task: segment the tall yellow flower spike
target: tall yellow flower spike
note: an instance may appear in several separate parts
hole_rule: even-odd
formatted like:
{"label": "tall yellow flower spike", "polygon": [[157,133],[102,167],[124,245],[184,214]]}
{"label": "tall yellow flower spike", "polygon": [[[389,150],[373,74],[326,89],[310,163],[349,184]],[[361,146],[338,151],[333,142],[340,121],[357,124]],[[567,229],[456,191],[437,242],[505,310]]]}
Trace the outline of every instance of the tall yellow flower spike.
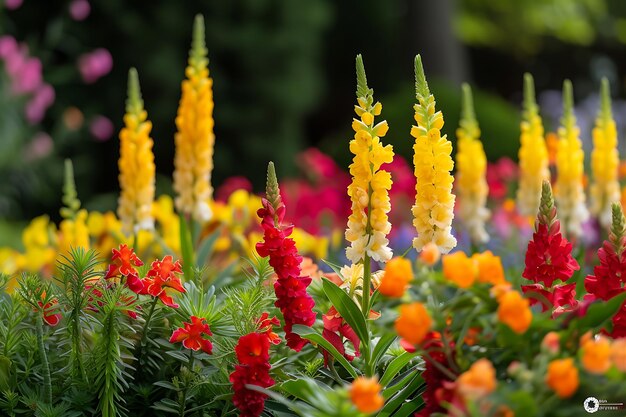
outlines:
{"label": "tall yellow flower spike", "polygon": [[372,89],[368,88],[361,54],[356,56],[357,86],[357,103],[355,111],[359,118],[353,120],[352,126],[355,132],[354,139],[350,141],[350,150],[354,155],[353,162],[349,167],[353,182],[347,187],[352,204],[345,235],[350,244],[346,251],[346,257],[354,263],[362,261],[368,256],[377,261],[387,262],[392,256],[392,252],[388,245],[387,235],[392,228],[387,215],[391,207],[388,192],[392,186],[391,174],[379,168],[382,164],[392,162],[394,154],[391,145],[383,146],[380,140],[388,131],[387,121],[374,124],[374,117],[381,114],[382,106],[379,102],[374,103]]}
{"label": "tall yellow flower spike", "polygon": [[520,180],[517,195],[517,204],[520,214],[527,216],[534,216],[538,210],[540,199],[543,180],[550,180],[550,174],[548,166],[548,153],[544,135],[544,130],[535,96],[533,76],[527,73],[524,76],[524,104],[523,119],[521,123],[521,133],[519,154]]}
{"label": "tall yellow flower spike", "polygon": [[451,233],[451,225],[454,215],[453,210],[456,196],[452,193],[453,178],[450,172],[455,164],[451,158],[452,146],[446,135],[441,136],[441,129],[445,123],[441,111],[435,112],[435,100],[429,89],[425,76],[420,55],[416,56],[415,62],[416,96],[418,102],[414,107],[415,113],[414,118],[418,125],[411,128],[411,136],[415,137],[414,156],[415,175],[417,180],[415,204],[412,208],[413,222],[418,235],[413,241],[413,246],[420,252],[428,243],[433,242],[442,254],[447,253],[456,246],[457,241]]}
{"label": "tall yellow flower spike", "polygon": [[177,132],[175,136],[176,151],[175,155],[174,188],[177,194],[175,204],[178,211],[193,218],[201,224],[213,218],[210,203],[213,193],[211,182],[215,136],[213,130],[214,126],[213,113],[214,106],[212,89],[213,81],[209,76],[207,52],[205,45],[204,19],[199,15],[195,19],[192,44],[187,68],[185,72],[187,78],[182,83],[182,95],[176,119]]}
{"label": "tall yellow flower spike", "polygon": [[584,170],[584,152],[579,138],[580,130],[576,124],[576,120],[573,109],[573,100],[572,83],[565,79],[563,87],[563,115],[558,133],[559,138],[556,157],[557,177],[555,196],[559,212],[559,217],[566,233],[574,238],[582,235],[582,224],[589,216],[586,206],[583,184]]}
{"label": "tall yellow flower spike", "polygon": [[480,138],[480,130],[475,116],[471,89],[469,85],[464,83],[462,87],[463,93],[460,127],[456,130],[457,140],[457,146],[456,163],[457,167],[456,178],[458,192],[460,201],[459,216],[469,231],[471,239],[474,244],[482,244],[490,240],[485,228],[485,221],[490,217],[490,212],[486,207],[487,196],[489,191],[486,178],[487,159]]}
{"label": "tall yellow flower spike", "polygon": [[601,107],[592,133],[594,148],[591,155],[592,183],[590,188],[591,202],[591,213],[599,219],[601,225],[605,228],[609,228],[612,221],[611,204],[620,200],[620,188],[618,180],[619,153],[617,147],[618,142],[616,125],[612,116],[611,103],[608,80],[603,77],[601,87]]}
{"label": "tall yellow flower spike", "polygon": [[154,156],[152,151],[153,141],[150,137],[152,125],[147,116],[141,95],[137,72],[133,67],[129,70],[128,87],[128,95],[124,125],[119,135],[120,140],[119,179],[121,191],[118,201],[117,213],[122,225],[122,232],[126,235],[136,234],[140,230],[150,230],[154,228],[154,220],[152,214],[152,207],[155,191],[155,171]]}

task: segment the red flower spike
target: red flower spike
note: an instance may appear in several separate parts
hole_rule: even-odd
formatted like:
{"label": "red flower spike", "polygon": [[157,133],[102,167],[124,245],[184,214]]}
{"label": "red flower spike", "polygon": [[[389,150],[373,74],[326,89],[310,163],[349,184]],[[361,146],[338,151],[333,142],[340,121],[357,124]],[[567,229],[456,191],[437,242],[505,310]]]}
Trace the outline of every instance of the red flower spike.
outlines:
{"label": "red flower spike", "polygon": [[271,367],[269,363],[269,338],[264,334],[255,332],[240,337],[239,341],[235,348],[239,364],[235,366],[235,370],[231,374],[229,379],[233,385],[233,404],[241,411],[240,416],[249,417],[256,417],[260,416],[264,409],[264,405],[267,395],[259,392],[247,389],[245,385],[254,385],[267,388],[274,384],[274,380],[270,377],[269,372]]}
{"label": "red flower spike", "polygon": [[183,322],[184,327],[176,329],[173,333],[169,341],[171,343],[177,343],[182,342],[185,348],[197,351],[201,349],[208,354],[212,354],[212,343],[207,339],[203,338],[203,335],[212,336],[209,326],[205,323],[206,319],[193,316],[191,316],[191,323]]}
{"label": "red flower spike", "polygon": [[173,257],[169,255],[164,257],[162,261],[156,260],[151,264],[151,268],[148,272],[146,277],[143,281],[144,288],[141,294],[148,294],[154,297],[159,297],[162,302],[169,307],[178,308],[178,304],[174,303],[173,299],[165,292],[165,288],[171,288],[182,293],[186,292],[180,280],[175,274],[182,273],[182,269],[180,261],[173,262]]}

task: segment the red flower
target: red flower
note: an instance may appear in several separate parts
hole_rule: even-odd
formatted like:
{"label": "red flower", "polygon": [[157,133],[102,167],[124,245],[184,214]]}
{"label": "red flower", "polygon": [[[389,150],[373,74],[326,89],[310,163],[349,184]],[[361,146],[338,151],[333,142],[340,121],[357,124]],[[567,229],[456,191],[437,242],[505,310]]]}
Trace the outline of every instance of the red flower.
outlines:
{"label": "red flower", "polygon": [[152,263],[151,268],[148,272],[143,284],[144,288],[141,294],[148,294],[154,297],[159,297],[162,302],[166,305],[174,308],[178,308],[178,304],[174,303],[173,299],[165,293],[165,288],[171,288],[182,293],[186,292],[180,280],[175,274],[183,272],[179,260],[174,263],[171,255],[166,255],[162,261],[156,260]]}
{"label": "red flower", "polygon": [[245,417],[256,417],[260,416],[264,409],[264,405],[267,395],[246,388],[246,384],[259,386],[265,388],[269,387],[274,384],[274,380],[269,375],[270,366],[269,361],[269,338],[264,334],[255,332],[240,337],[239,341],[235,348],[239,365],[236,365],[234,371],[230,376],[230,380],[233,385],[233,404],[241,411],[240,416]]}
{"label": "red flower", "polygon": [[[52,299],[44,305],[42,301],[39,301],[38,304],[43,310],[43,319],[48,325],[52,326],[56,326],[60,322],[62,315],[59,313],[54,313],[57,309],[57,305],[58,303],[56,299]],[[45,300],[46,296],[45,290],[42,294],[42,300]]]}
{"label": "red flower", "polygon": [[[327,314],[323,315],[323,324],[324,324],[322,336],[329,342],[347,359],[351,361],[356,357],[360,357],[360,341],[354,330],[349,326],[333,306],[329,310]],[[343,338],[345,338],[353,345],[354,355],[349,355],[346,351]],[[331,357],[329,353],[324,350],[324,361],[326,367]]]}
{"label": "red flower", "polygon": [[[98,280],[92,280],[85,285],[85,290],[89,295],[86,308],[91,311],[98,312],[103,303],[100,299],[103,297],[103,291],[109,290],[112,286],[112,284],[98,288]],[[137,312],[135,309],[135,305],[136,297],[128,295],[128,296],[122,297],[118,306],[127,315],[133,319],[137,319]],[[138,305],[137,309],[141,309]]]}
{"label": "red flower", "polygon": [[280,344],[281,340],[277,333],[273,333],[273,326],[280,326],[280,321],[275,316],[269,319],[269,314],[265,311],[257,321],[257,325],[259,326],[259,331],[265,334],[268,338],[271,343],[275,345]]}
{"label": "red flower", "polygon": [[[435,413],[444,413],[447,411],[443,404],[452,402],[454,395],[453,387],[448,383],[452,382],[448,376],[439,367],[450,369],[450,365],[446,356],[443,350],[443,344],[440,333],[431,331],[426,336],[422,344],[422,349],[428,353],[429,357],[425,359],[425,370],[422,375],[426,384],[426,389],[422,397],[426,406],[416,414],[415,417],[428,417]],[[450,342],[451,351],[454,351],[454,343]],[[439,365],[434,365],[436,361]]]}
{"label": "red flower", "polygon": [[184,347],[196,351],[201,349],[208,354],[212,354],[212,343],[207,339],[203,338],[203,335],[212,336],[210,329],[204,318],[199,318],[195,316],[191,316],[191,323],[183,322],[184,327],[176,329],[173,333],[169,341],[171,343],[177,343],[182,341]]}
{"label": "red flower", "polygon": [[113,255],[109,267],[105,276],[105,279],[113,278],[121,275],[126,277],[126,283],[129,288],[132,291],[138,294],[142,291],[144,286],[141,280],[135,267],[143,266],[143,262],[138,258],[133,249],[124,244],[122,244],[119,249],[112,249]]}
{"label": "red flower", "polygon": [[275,207],[266,199],[262,200],[263,207],[256,212],[262,220],[262,226],[264,230],[264,240],[256,245],[257,252],[263,257],[269,256],[269,263],[273,268],[278,278],[274,285],[276,299],[275,306],[281,310],[285,322],[284,329],[288,346],[296,351],[300,351],[307,341],[296,334],[292,332],[292,325],[297,324],[312,326],[315,321],[316,315],[312,310],[315,304],[313,299],[307,292],[307,288],[311,281],[311,277],[301,277],[301,263],[303,258],[299,255],[294,241],[289,237],[293,229],[292,225],[282,225],[285,213],[285,206],[278,196]]}

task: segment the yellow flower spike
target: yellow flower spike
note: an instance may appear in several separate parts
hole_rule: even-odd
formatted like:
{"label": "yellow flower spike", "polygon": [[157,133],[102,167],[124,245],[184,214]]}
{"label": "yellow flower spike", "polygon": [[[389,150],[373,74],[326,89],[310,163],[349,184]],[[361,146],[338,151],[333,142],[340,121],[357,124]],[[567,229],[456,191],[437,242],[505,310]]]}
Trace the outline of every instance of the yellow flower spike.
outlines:
{"label": "yellow flower spike", "polygon": [[142,230],[150,230],[154,228],[154,220],[152,214],[152,206],[155,190],[155,168],[153,150],[153,141],[149,136],[152,126],[143,105],[137,72],[133,67],[129,70],[128,87],[128,96],[124,121],[125,125],[120,132],[119,182],[121,191],[119,196],[117,213],[122,224],[122,232],[127,236],[135,234]]}
{"label": "yellow flower spike", "polygon": [[209,76],[207,52],[205,45],[204,21],[202,15],[197,15],[195,20],[192,44],[187,68],[185,72],[187,78],[182,83],[182,95],[176,119],[177,132],[175,136],[176,150],[175,156],[174,189],[177,193],[176,202],[176,207],[179,212],[191,217],[200,223],[204,223],[212,218],[210,205],[213,195],[213,190],[211,182],[215,136],[213,130],[214,126],[213,113],[214,102],[212,89],[213,81]]}
{"label": "yellow flower spike", "polygon": [[443,125],[443,114],[439,111],[435,112],[435,100],[428,87],[419,54],[415,60],[416,96],[418,103],[414,106],[417,125],[412,127],[411,134],[415,139],[414,150],[414,172],[417,180],[415,205],[412,207],[413,223],[418,235],[413,241],[413,245],[419,252],[429,243],[434,243],[442,254],[446,254],[457,245],[456,239],[451,233],[451,224],[454,216],[453,211],[456,196],[452,192],[453,177],[450,173],[454,164],[451,157],[452,147],[445,134],[442,138],[440,130]]}
{"label": "yellow flower spike", "polygon": [[480,138],[480,130],[475,117],[471,88],[468,84],[463,84],[462,115],[459,127],[456,132],[458,148],[456,158],[457,171],[456,176],[457,188],[460,201],[459,216],[468,230],[474,244],[482,244],[490,240],[485,228],[485,221],[490,217],[490,212],[486,207],[487,196],[489,191],[486,178],[487,159]]}
{"label": "yellow flower spike", "polygon": [[90,247],[89,230],[87,224],[87,211],[84,209],[80,209],[76,214],[75,219],[64,219],[59,226],[59,239],[58,246],[60,254],[66,254],[73,248],[77,248],[81,247],[88,250]]}
{"label": "yellow flower spike", "polygon": [[548,167],[548,153],[544,135],[544,130],[535,96],[533,76],[527,73],[524,76],[524,106],[523,119],[521,123],[521,130],[519,155],[520,178],[519,187],[517,193],[517,204],[520,215],[534,216],[538,210],[541,192],[542,182],[550,179],[550,173]]}
{"label": "yellow flower spike", "polygon": [[346,257],[354,263],[362,262],[368,256],[377,261],[387,262],[392,256],[392,252],[388,245],[387,235],[392,229],[387,217],[391,207],[388,193],[392,183],[390,173],[379,170],[382,164],[391,162],[394,155],[391,145],[383,146],[380,140],[389,129],[386,120],[374,125],[374,115],[380,114],[383,106],[379,103],[374,103],[373,90],[368,87],[361,55],[357,55],[356,61],[357,77],[357,106],[354,110],[361,120],[354,119],[352,125],[355,132],[354,138],[350,143],[350,150],[354,155],[353,162],[350,166],[352,181],[348,188],[348,194],[351,199],[352,205],[345,236],[351,245],[346,249]]}
{"label": "yellow flower spike", "polygon": [[555,190],[555,196],[559,212],[560,219],[566,233],[574,238],[582,235],[582,224],[589,216],[585,203],[585,197],[583,184],[584,170],[584,152],[579,138],[580,130],[576,124],[576,120],[573,110],[573,98],[572,85],[569,80],[565,80],[563,87],[563,115],[558,133],[559,137],[556,156],[557,178]]}
{"label": "yellow flower spike", "polygon": [[603,77],[601,87],[601,106],[592,134],[594,147],[591,155],[592,183],[590,189],[591,213],[599,219],[601,225],[605,228],[609,228],[612,221],[611,204],[620,200],[620,188],[618,178],[619,155],[617,146],[618,144],[616,124],[612,116],[610,91],[608,80]]}
{"label": "yellow flower spike", "polygon": [[160,227],[160,235],[166,246],[176,254],[180,254],[180,220],[174,211],[174,204],[170,196],[162,195],[153,203],[153,208],[152,212]]}

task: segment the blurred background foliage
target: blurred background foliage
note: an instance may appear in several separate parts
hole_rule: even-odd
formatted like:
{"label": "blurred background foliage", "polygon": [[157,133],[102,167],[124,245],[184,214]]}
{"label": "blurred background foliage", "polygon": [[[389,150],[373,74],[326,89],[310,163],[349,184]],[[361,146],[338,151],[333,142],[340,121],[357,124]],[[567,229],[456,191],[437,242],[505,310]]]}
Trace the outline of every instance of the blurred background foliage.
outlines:
{"label": "blurred background foliage", "polygon": [[[174,1],[73,0],[69,1],[0,0],[0,36],[9,35],[41,62],[42,81],[54,87],[54,100],[39,122],[23,117],[32,96],[15,94],[6,66],[0,73],[0,219],[23,220],[46,212],[56,219],[61,202],[62,160],[68,157],[74,161],[79,195],[87,208],[103,210],[116,208],[118,143],[117,134],[122,124],[128,67],[137,67],[149,118],[153,121],[157,172],[157,192],[171,193],[174,122],[190,42],[192,18],[197,12],[205,15],[211,74],[214,79],[216,150],[214,182],[217,186],[231,175],[246,175],[260,191],[268,159],[276,161],[280,176],[296,175],[295,153],[313,145],[319,147],[346,167],[349,161],[348,143],[355,96],[354,56],[362,52],[368,77],[391,128],[387,137],[399,154],[410,160],[412,142],[409,134],[413,111],[413,57],[420,52],[434,93],[446,122],[444,130],[453,140],[460,109],[460,83],[467,80],[474,86],[476,109],[489,159],[517,155],[522,76],[525,71],[534,73],[538,92],[559,90],[564,78],[573,79],[577,101],[594,97],[602,75],[610,79],[615,97],[624,95],[626,67],[626,4],[621,0],[451,0],[429,1],[403,0],[375,1],[292,0]],[[554,130],[560,109],[559,100],[543,99],[547,127]],[[578,108],[579,118],[593,120],[594,106]],[[85,61],[93,58],[92,74],[85,73]],[[615,112],[618,123],[625,118]]]}

